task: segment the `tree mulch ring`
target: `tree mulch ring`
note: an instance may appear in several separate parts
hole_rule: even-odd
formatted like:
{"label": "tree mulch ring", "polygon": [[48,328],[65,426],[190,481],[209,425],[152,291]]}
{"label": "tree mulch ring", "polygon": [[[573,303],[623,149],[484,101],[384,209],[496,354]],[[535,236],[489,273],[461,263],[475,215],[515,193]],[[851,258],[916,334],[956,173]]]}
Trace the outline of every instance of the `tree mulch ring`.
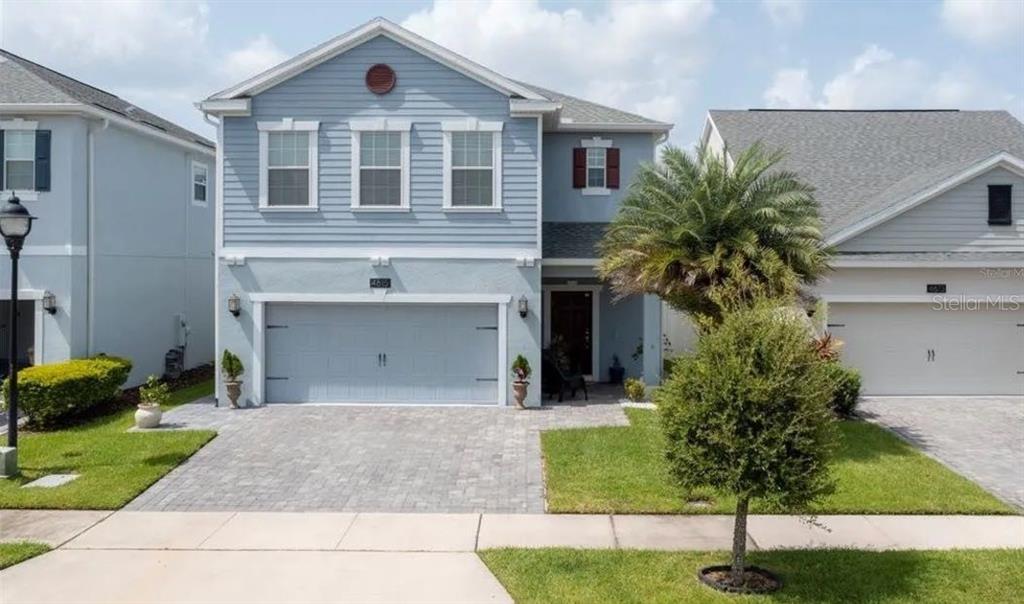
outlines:
{"label": "tree mulch ring", "polygon": [[782,579],[770,571],[754,566],[746,566],[744,572],[744,582],[740,585],[733,585],[730,565],[717,565],[702,568],[698,572],[698,577],[701,582],[716,590],[736,594],[767,594],[779,590],[783,584]]}

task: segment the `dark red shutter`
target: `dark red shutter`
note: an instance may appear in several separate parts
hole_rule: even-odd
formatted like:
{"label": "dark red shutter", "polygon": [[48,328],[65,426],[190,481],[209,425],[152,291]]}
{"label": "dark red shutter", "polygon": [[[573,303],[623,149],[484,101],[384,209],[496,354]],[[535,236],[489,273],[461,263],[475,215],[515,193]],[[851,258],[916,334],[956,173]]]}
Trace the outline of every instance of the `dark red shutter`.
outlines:
{"label": "dark red shutter", "polygon": [[578,189],[586,188],[587,179],[586,164],[586,148],[573,148],[573,165],[572,170],[573,188]]}
{"label": "dark red shutter", "polygon": [[607,187],[610,189],[618,189],[620,186],[620,150],[617,148],[608,148],[606,154],[607,173],[606,180]]}

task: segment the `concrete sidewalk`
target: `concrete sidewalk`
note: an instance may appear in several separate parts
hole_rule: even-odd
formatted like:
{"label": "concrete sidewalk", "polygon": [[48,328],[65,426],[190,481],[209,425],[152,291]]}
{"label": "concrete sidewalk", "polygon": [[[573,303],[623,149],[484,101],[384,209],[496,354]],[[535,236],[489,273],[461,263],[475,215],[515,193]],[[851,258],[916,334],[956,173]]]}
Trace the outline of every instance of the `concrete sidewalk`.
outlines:
{"label": "concrete sidewalk", "polygon": [[[500,547],[564,547],[610,549],[711,550],[731,547],[732,516],[481,514],[278,513],[274,512],[149,512],[119,511],[104,517],[105,512],[68,512],[0,510],[0,541],[35,540],[72,550],[121,549],[141,550],[463,552]],[[1024,516],[818,516],[812,524],[796,516],[751,515],[748,524],[748,545],[753,549],[811,548],[914,549],[1024,548]]]}
{"label": "concrete sidewalk", "polygon": [[[510,596],[476,555],[477,550],[499,547],[635,548],[669,550],[723,550],[731,546],[731,516],[664,516],[316,513],[208,512],[61,512],[0,510],[0,541],[37,540],[58,547],[53,551],[0,572],[0,602],[7,604],[227,603],[300,602],[512,603]],[[948,517],[836,516],[818,517],[816,526],[788,516],[752,516],[747,539],[751,549],[841,547],[873,549],[1024,548],[1024,517]]]}

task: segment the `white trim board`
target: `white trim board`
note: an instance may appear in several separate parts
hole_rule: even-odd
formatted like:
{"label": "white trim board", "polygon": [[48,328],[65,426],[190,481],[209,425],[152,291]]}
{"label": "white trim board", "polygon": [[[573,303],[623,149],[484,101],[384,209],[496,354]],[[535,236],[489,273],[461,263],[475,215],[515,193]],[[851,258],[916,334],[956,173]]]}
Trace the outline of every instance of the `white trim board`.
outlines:
{"label": "white trim board", "polygon": [[[982,302],[991,301],[996,298],[1011,298],[1014,294],[968,295],[942,294],[873,295],[836,294],[826,294],[821,297],[828,303],[844,304],[861,303],[901,303],[912,304],[958,302]],[[1017,300],[1024,306],[1024,296],[1017,296]]]}
{"label": "white trim board", "polygon": [[601,260],[597,258],[545,258],[541,260],[542,266],[596,266]]}
{"label": "white trim board", "polygon": [[243,96],[253,96],[379,36],[384,36],[489,87],[511,96],[517,96],[530,100],[547,101],[536,92],[467,59],[385,19],[378,17],[363,25],[351,30],[236,85],[214,94],[203,103]]}
{"label": "white trim board", "polygon": [[1024,260],[936,260],[932,261],[924,260],[872,260],[838,257],[829,262],[835,268],[966,268],[1017,268],[1024,267]]}
{"label": "white trim board", "polygon": [[242,247],[221,246],[219,258],[233,260],[251,258],[261,259],[290,258],[321,259],[360,259],[383,258],[432,259],[525,260],[533,262],[536,258],[534,249],[511,248],[453,247],[390,247],[384,248],[352,247]]}
{"label": "white trim board", "polygon": [[559,291],[573,292],[578,291],[591,292],[592,310],[592,324],[591,328],[593,336],[591,344],[592,352],[592,372],[597,372],[583,377],[592,381],[600,374],[600,297],[604,286],[599,284],[587,285],[566,285],[542,285],[543,304],[542,315],[543,332],[542,336],[544,348],[549,348],[551,339],[551,316],[552,292]]}
{"label": "white trim board", "polygon": [[981,161],[958,173],[922,191],[889,206],[843,229],[827,239],[827,244],[833,246],[846,241],[880,224],[888,221],[918,206],[925,202],[997,167],[1005,168],[1024,177],[1024,160],[1006,152],[1001,152]]}
{"label": "white trim board", "polygon": [[305,293],[279,293],[265,292],[249,293],[248,297],[253,302],[293,303],[362,304],[502,304],[509,304],[512,298],[511,294],[417,294],[397,292],[393,293],[383,290],[378,293],[321,293],[317,294]]}

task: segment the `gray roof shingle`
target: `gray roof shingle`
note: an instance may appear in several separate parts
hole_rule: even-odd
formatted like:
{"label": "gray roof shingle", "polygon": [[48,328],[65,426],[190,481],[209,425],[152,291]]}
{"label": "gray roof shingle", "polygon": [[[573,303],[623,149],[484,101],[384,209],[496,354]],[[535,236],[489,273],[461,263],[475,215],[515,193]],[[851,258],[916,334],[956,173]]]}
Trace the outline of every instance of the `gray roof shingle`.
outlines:
{"label": "gray roof shingle", "polygon": [[544,258],[598,258],[596,246],[603,236],[608,223],[572,222],[544,222],[543,227],[543,248],[542,253]]}
{"label": "gray roof shingle", "polygon": [[209,139],[135,106],[117,96],[64,75],[0,48],[0,104],[31,104],[74,103],[90,105],[109,111],[158,131],[163,132],[190,143],[194,143],[213,149],[215,145]]}
{"label": "gray roof shingle", "polygon": [[669,129],[671,125],[638,115],[540,87],[527,83],[519,82],[550,100],[561,104],[561,120],[581,124],[606,124],[648,126],[664,126]]}
{"label": "gray roof shingle", "polygon": [[847,227],[1001,152],[1024,158],[1024,125],[1005,111],[909,111],[711,110],[710,117],[731,150],[742,150],[759,140],[771,148],[781,148],[787,153],[781,167],[795,171],[815,188],[827,234],[832,235]]}

